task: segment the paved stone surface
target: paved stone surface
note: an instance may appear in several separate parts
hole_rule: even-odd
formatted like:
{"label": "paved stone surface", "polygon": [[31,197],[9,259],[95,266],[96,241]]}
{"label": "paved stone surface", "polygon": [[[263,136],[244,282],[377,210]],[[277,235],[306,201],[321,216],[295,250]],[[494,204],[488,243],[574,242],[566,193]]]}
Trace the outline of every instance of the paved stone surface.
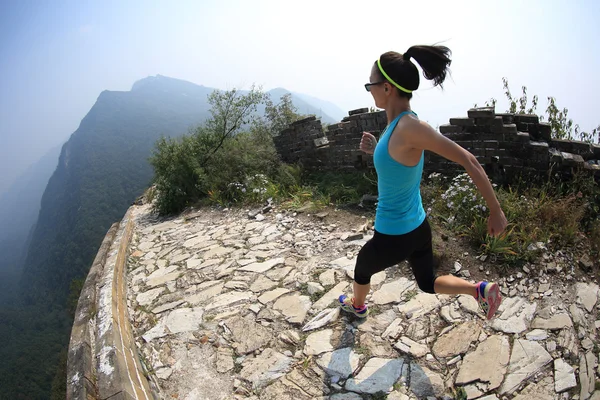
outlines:
{"label": "paved stone surface", "polygon": [[[528,265],[523,271],[499,280],[505,299],[494,320],[486,321],[473,297],[434,295],[421,292],[406,267],[391,268],[373,278],[373,290],[367,300],[373,312],[365,321],[340,311],[336,304],[338,296],[351,290],[353,268],[360,245],[371,236],[351,233],[348,227],[328,221],[303,219],[290,213],[265,213],[260,220],[248,217],[248,212],[204,209],[191,219],[178,218],[156,223],[145,205],[137,211],[136,226],[127,264],[128,303],[133,331],[144,363],[150,368],[163,398],[195,399],[306,400],[357,400],[387,395],[387,400],[452,399],[451,388],[464,388],[468,399],[489,400],[572,399],[575,392],[581,400],[600,397],[594,390],[598,373],[598,284],[546,276],[545,269],[566,275],[568,260],[559,255],[548,254],[542,266]],[[467,264],[465,255],[459,274],[467,272]],[[494,269],[489,259],[483,268]],[[358,240],[345,240],[355,235]]]}

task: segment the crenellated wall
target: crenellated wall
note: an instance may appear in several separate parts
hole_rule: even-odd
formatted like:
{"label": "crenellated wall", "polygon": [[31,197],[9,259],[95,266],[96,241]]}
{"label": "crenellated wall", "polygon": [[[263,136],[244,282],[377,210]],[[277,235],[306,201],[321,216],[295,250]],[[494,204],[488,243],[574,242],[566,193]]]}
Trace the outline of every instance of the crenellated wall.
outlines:
{"label": "crenellated wall", "polygon": [[[581,142],[552,139],[551,124],[540,122],[538,115],[496,113],[494,108],[485,107],[468,110],[466,118],[450,118],[449,123],[439,127],[440,132],[474,154],[491,177],[497,182],[509,182],[519,176],[537,176],[553,171],[571,172],[577,168],[588,170],[600,180],[600,146]],[[358,150],[363,131],[368,131],[379,137],[387,123],[384,111],[370,112],[364,108],[352,111],[341,122],[324,128],[314,116],[295,122],[273,139],[283,162],[300,163],[309,170],[329,170],[373,168],[372,157]],[[426,151],[425,171],[451,174],[462,170],[462,166]]]}

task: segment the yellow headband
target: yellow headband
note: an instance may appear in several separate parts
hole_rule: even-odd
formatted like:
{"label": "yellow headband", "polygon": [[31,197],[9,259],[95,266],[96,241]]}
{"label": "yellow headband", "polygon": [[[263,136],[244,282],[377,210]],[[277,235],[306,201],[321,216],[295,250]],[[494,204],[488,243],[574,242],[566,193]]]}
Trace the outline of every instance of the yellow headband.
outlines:
{"label": "yellow headband", "polygon": [[378,67],[380,71],[387,80],[400,90],[407,93],[412,93],[412,90],[409,90],[401,86],[391,79],[383,69],[381,65],[380,61],[378,58],[377,63]]}

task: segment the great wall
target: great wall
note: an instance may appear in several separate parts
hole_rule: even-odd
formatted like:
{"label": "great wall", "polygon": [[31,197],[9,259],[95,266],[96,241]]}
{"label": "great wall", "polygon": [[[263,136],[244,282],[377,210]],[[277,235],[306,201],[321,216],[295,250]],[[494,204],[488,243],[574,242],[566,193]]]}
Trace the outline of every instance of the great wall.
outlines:
{"label": "great wall", "polygon": [[[67,399],[87,399],[317,399],[348,400],[384,398],[391,399],[452,399],[451,389],[461,387],[467,399],[493,400],[600,399],[597,334],[600,325],[597,282],[573,282],[572,259],[560,252],[546,254],[541,265],[530,265],[500,281],[505,300],[495,319],[484,321],[474,300],[466,296],[431,295],[419,292],[406,265],[376,275],[369,300],[375,311],[365,322],[341,314],[335,305],[337,295],[350,288],[355,254],[372,234],[358,216],[351,226],[341,225],[334,213],[308,216],[276,210],[250,218],[245,211],[206,209],[164,220],[155,218],[148,204],[132,205],[122,220],[111,227],[90,270],[79,299],[69,347],[67,379]],[[600,146],[551,139],[549,125],[539,122],[538,116],[497,114],[490,108],[469,110],[466,118],[454,118],[439,131],[471,151],[494,179],[507,181],[523,173],[569,172],[580,167],[600,178]],[[378,135],[386,125],[384,112],[351,111],[342,122],[324,128],[314,116],[294,123],[274,140],[284,162],[301,162],[308,169],[372,168],[372,159],[358,150],[362,130]],[[428,153],[425,172],[452,173],[458,167]],[[472,255],[467,256],[481,272],[494,267]]]}

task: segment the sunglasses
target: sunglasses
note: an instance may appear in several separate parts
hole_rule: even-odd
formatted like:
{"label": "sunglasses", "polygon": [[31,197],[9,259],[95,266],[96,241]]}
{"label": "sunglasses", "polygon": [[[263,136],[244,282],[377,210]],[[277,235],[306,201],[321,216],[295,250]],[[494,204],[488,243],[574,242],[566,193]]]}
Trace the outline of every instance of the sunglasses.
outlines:
{"label": "sunglasses", "polygon": [[379,81],[381,82],[368,83],[364,85],[367,92],[370,92],[371,90],[371,86],[377,85],[382,83],[386,83],[383,81]]}

